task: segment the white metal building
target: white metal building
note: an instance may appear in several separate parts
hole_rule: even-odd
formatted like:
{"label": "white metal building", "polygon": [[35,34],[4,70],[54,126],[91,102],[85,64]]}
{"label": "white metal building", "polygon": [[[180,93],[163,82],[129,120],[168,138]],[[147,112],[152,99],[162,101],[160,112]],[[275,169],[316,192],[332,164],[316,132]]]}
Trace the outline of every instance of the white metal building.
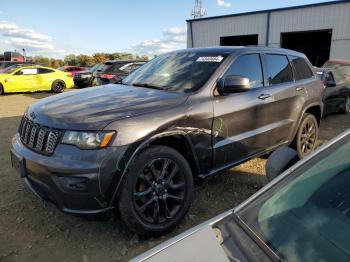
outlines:
{"label": "white metal building", "polygon": [[284,8],[228,15],[213,17],[208,17],[191,20],[187,20],[188,31],[187,42],[187,47],[201,47],[225,45],[265,45],[273,47],[282,47],[296,50],[305,53],[314,65],[321,65],[330,58],[333,59],[350,59],[350,0],[341,0],[330,2]]}

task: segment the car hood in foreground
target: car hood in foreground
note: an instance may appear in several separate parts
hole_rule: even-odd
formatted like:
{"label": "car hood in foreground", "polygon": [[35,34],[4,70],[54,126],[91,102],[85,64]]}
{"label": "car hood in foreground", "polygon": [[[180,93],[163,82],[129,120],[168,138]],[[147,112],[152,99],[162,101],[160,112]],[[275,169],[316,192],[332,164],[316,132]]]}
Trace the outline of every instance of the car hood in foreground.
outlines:
{"label": "car hood in foreground", "polygon": [[73,91],[43,99],[30,106],[27,113],[28,117],[39,124],[54,128],[74,130],[101,130],[108,124],[117,120],[166,109],[173,107],[184,102],[188,98],[187,94],[170,92],[139,87],[120,85],[108,85],[104,86],[88,88],[83,90]]}

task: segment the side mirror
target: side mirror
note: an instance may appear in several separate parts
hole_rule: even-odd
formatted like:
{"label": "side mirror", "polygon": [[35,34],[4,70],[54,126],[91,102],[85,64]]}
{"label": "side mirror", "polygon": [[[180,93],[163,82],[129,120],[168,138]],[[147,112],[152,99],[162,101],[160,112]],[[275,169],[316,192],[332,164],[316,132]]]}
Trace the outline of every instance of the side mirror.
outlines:
{"label": "side mirror", "polygon": [[336,85],[337,84],[333,81],[326,81],[325,85],[326,83],[326,87],[335,87]]}
{"label": "side mirror", "polygon": [[268,159],[266,165],[265,169],[266,171],[266,175],[269,182],[278,176],[290,167],[300,160],[298,156],[297,151],[288,147],[281,147],[272,153]]}
{"label": "side mirror", "polygon": [[226,78],[222,79],[219,80],[218,85],[218,91],[220,94],[233,93],[245,92],[250,90],[251,89],[250,82],[249,78],[244,77],[240,76],[227,76]]}

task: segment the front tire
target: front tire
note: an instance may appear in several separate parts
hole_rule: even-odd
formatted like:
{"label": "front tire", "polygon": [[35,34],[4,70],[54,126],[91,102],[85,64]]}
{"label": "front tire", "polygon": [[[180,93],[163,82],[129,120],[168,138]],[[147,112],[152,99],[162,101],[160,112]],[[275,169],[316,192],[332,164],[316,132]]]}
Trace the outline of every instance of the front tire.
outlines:
{"label": "front tire", "polygon": [[340,110],[340,113],[345,114],[349,114],[350,112],[350,96],[348,96],[345,100],[343,105],[342,106]]}
{"label": "front tire", "polygon": [[295,149],[297,150],[299,158],[301,159],[308,155],[309,154],[314,151],[317,142],[318,136],[319,131],[318,122],[315,116],[311,114],[306,113],[303,118],[297,132],[294,143]]}
{"label": "front tire", "polygon": [[54,81],[51,88],[52,92],[57,93],[61,93],[65,90],[66,86],[64,82],[60,80],[55,80],[57,81]]}
{"label": "front tire", "polygon": [[192,172],[185,158],[177,151],[171,148],[164,146],[152,146],[141,153],[135,160],[126,174],[118,202],[119,211],[124,222],[131,231],[143,236],[155,236],[167,233],[174,229],[184,217],[192,203],[194,190]]}

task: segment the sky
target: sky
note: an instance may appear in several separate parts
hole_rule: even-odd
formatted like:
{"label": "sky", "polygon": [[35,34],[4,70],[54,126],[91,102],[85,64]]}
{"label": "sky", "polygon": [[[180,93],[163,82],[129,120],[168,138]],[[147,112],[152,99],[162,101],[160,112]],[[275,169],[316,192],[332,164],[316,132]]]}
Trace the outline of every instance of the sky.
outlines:
{"label": "sky", "polygon": [[[41,55],[56,58],[62,58],[68,54],[92,54],[98,52],[129,52],[141,55],[151,56],[169,51],[186,47],[186,19],[189,19],[195,0],[66,0],[55,1],[40,0],[1,0],[0,11],[0,52],[26,49],[27,56]],[[330,1],[328,0],[247,0],[243,1],[233,0],[203,0],[203,5],[207,12],[207,16],[213,16],[299,5]]]}

